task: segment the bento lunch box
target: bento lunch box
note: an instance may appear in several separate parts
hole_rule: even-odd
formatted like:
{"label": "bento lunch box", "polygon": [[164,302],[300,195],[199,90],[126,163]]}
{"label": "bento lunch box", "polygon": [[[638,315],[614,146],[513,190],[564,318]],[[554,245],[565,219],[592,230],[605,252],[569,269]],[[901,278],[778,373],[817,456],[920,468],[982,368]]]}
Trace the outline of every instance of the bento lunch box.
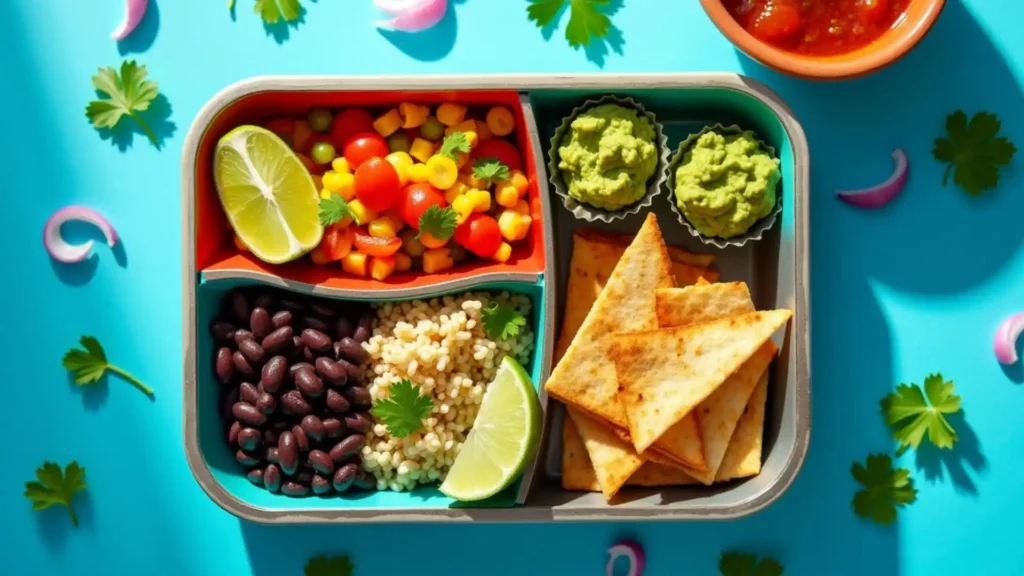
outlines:
{"label": "bento lunch box", "polygon": [[[266,76],[240,81],[217,94],[199,112],[186,137],[182,159],[184,412],[184,448],[191,470],[202,488],[220,506],[238,517],[261,523],[302,524],[310,523],[479,521],[502,522],[703,519],[734,518],[753,513],[774,501],[791,485],[805,460],[810,430],[808,221],[809,155],[804,131],[784,103],[764,85],[735,74],[630,74],[624,75],[510,75],[361,77],[330,76]],[[794,314],[771,371],[760,475],[711,487],[624,490],[618,499],[608,504],[601,494],[563,491],[560,481],[562,406],[544,395],[543,384],[549,375],[565,292],[574,230],[588,226],[611,232],[636,232],[646,211],[610,223],[577,221],[549,189],[546,154],[553,132],[575,105],[608,93],[632,98],[657,115],[672,147],[707,124],[737,124],[753,130],[778,152],[783,178],[783,213],[761,241],[717,251],[716,267],[723,281],[746,281],[758,309],[789,308]],[[341,301],[400,301],[482,290],[506,290],[527,295],[533,303],[530,322],[536,333],[535,350],[526,369],[540,395],[544,416],[544,436],[539,453],[516,484],[494,498],[478,503],[456,503],[431,486],[408,492],[374,491],[291,499],[250,484],[225,442],[218,408],[219,386],[213,373],[213,342],[207,329],[225,293],[239,286],[260,285]],[[440,274],[398,273],[384,281],[344,276],[337,267],[319,268],[303,261],[272,267],[236,250],[213,185],[212,154],[219,138],[239,124],[262,123],[275,115],[300,113],[313,107],[386,106],[403,101],[429,103],[456,101],[476,105],[505,104],[516,116],[516,134],[530,182],[527,198],[536,225],[508,263],[477,261]],[[678,225],[663,192],[649,208],[657,214],[667,243],[697,252],[709,250]]]}

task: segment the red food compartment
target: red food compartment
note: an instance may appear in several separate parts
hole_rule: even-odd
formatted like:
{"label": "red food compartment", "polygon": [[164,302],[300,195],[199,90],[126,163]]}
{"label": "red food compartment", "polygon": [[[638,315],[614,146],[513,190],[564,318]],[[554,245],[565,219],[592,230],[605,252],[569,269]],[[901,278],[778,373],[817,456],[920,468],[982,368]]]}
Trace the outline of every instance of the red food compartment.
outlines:
{"label": "red food compartment", "polygon": [[[235,270],[264,273],[321,287],[367,291],[377,289],[416,288],[488,273],[530,272],[543,273],[545,263],[543,218],[550,216],[543,214],[539,193],[539,180],[546,177],[535,160],[542,156],[535,153],[530,142],[530,130],[536,131],[535,126],[527,126],[518,92],[502,90],[460,91],[299,91],[279,90],[254,93],[239,98],[220,111],[204,131],[195,161],[195,201],[194,206],[196,270],[200,272]],[[323,107],[336,111],[341,108],[362,107],[376,117],[401,102],[411,102],[433,106],[446,102],[456,102],[469,106],[472,111],[502,104],[512,111],[516,120],[514,143],[522,153],[525,172],[530,182],[526,198],[529,204],[533,223],[526,238],[513,244],[512,257],[505,263],[475,258],[440,273],[426,274],[421,271],[397,272],[383,281],[354,276],[342,271],[340,262],[324,266],[314,265],[307,256],[285,265],[266,264],[248,253],[239,251],[233,241],[233,233],[218,199],[212,172],[214,150],[219,139],[235,127],[245,124],[264,125],[275,117],[303,117],[311,108]]]}

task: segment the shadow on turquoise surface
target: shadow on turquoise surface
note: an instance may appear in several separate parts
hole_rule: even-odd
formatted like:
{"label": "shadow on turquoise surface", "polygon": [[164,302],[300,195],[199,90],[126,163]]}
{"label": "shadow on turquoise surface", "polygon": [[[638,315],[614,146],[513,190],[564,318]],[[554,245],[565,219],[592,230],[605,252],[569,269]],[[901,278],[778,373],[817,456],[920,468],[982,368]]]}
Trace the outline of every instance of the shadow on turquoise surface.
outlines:
{"label": "shadow on turquoise surface", "polygon": [[108,140],[122,152],[126,152],[130,148],[134,146],[135,139],[139,138],[141,142],[152,145],[159,149],[163,148],[165,141],[173,137],[176,130],[176,124],[170,120],[172,112],[172,107],[165,94],[159,94],[150,104],[149,109],[138,114],[154,134],[157,140],[155,144],[149,140],[145,131],[132,119],[125,117],[112,129],[103,128],[97,129],[102,139]]}
{"label": "shadow on turquoise surface", "polygon": [[915,460],[916,468],[921,471],[924,479],[932,483],[945,481],[947,476],[959,493],[965,493],[976,497],[979,493],[972,477],[967,472],[968,467],[975,475],[987,471],[988,463],[981,450],[978,437],[966,419],[966,410],[947,416],[950,425],[957,431],[958,440],[952,449],[938,449],[929,442],[923,442],[915,451]]}
{"label": "shadow on turquoise surface", "polygon": [[99,229],[87,223],[71,221],[62,226],[61,235],[70,244],[80,244],[90,240],[94,242],[92,252],[84,261],[71,264],[63,263],[51,258],[49,260],[54,273],[61,282],[69,286],[84,286],[92,279],[99,265],[101,260],[109,262],[111,256],[118,266],[122,268],[127,268],[127,255],[123,240],[119,239],[113,248],[109,248],[104,237]]}
{"label": "shadow on turquoise surface", "polygon": [[[443,18],[438,24],[427,30],[419,32],[406,32],[378,29],[378,33],[406,55],[422,62],[432,62],[441,60],[449,54],[454,46],[456,40],[458,29],[457,13],[456,6],[467,0],[449,0],[449,5]],[[380,20],[387,20],[387,15],[382,13]]]}
{"label": "shadow on turquoise surface", "polygon": [[[613,52],[621,56],[624,52],[625,39],[620,29],[612,23],[608,27],[607,35],[603,38],[592,37],[591,42],[583,47],[587,60],[603,69],[608,54]],[[545,42],[551,42],[555,32],[560,30],[564,18],[567,28],[569,19],[565,14],[569,12],[570,2],[564,2],[550,22],[540,29]],[[624,0],[607,0],[606,4],[595,6],[601,13],[610,18],[616,14],[624,5]],[[564,31],[559,37],[559,41],[565,41]]]}
{"label": "shadow on turquoise surface", "polygon": [[[56,505],[44,510],[32,511],[39,538],[51,552],[58,552],[66,546],[69,538],[81,538],[83,534],[92,531],[95,525],[95,514],[92,498],[88,489],[75,494],[72,501],[78,522],[78,526],[73,525],[67,507],[60,505]],[[89,482],[87,462],[78,462],[86,471],[86,482]],[[64,466],[68,463],[58,463]]]}
{"label": "shadow on turquoise surface", "polygon": [[159,29],[160,23],[160,15],[159,4],[157,0],[148,0],[148,7],[145,16],[133,33],[123,40],[117,42],[118,53],[123,56],[134,53],[141,53],[146,51],[153,45]]}

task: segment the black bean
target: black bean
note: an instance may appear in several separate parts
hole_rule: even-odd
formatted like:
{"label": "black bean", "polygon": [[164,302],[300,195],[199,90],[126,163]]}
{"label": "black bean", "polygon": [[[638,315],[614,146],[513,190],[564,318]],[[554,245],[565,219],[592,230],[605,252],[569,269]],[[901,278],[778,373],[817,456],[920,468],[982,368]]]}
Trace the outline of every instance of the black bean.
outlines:
{"label": "black bean", "polygon": [[324,385],[322,380],[315,375],[314,370],[304,369],[296,372],[294,380],[296,388],[307,398],[314,399],[321,397],[324,391]]}
{"label": "black bean", "polygon": [[296,497],[309,495],[310,487],[295,481],[285,481],[281,487],[281,492],[289,496]]}
{"label": "black bean", "polygon": [[300,425],[296,425],[291,428],[291,433],[295,439],[298,449],[302,452],[308,452],[310,447],[309,444],[309,440],[304,431]]}
{"label": "black bean", "polygon": [[228,440],[229,444],[233,446],[237,444],[238,435],[242,428],[241,422],[234,421],[229,428],[228,433]]}
{"label": "black bean", "polygon": [[222,393],[221,397],[220,410],[223,417],[226,418],[231,415],[233,406],[238,400],[238,387],[231,387],[225,389]]}
{"label": "black bean", "polygon": [[342,393],[351,404],[358,407],[366,407],[372,405],[372,398],[367,388],[360,386],[351,386],[342,390]]}
{"label": "black bean", "polygon": [[358,454],[365,444],[365,437],[361,434],[354,434],[334,445],[330,450],[329,454],[331,458],[336,464],[340,464],[341,462]]}
{"label": "black bean", "polygon": [[282,475],[280,468],[276,463],[270,463],[265,469],[263,475],[264,487],[270,492],[275,493],[280,490]]}
{"label": "black bean", "polygon": [[315,415],[310,415],[304,416],[300,424],[301,428],[309,439],[315,442],[322,440],[325,434],[325,428],[322,420]]}
{"label": "black bean", "polygon": [[234,334],[237,329],[235,325],[229,322],[219,320],[211,323],[209,329],[211,334],[218,343],[228,344],[234,342]]}
{"label": "black bean", "polygon": [[316,471],[326,475],[332,475],[335,469],[335,466],[333,461],[329,454],[324,452],[321,450],[312,450],[309,454],[309,461],[314,469]]}
{"label": "black bean", "polygon": [[316,315],[326,319],[330,319],[334,318],[337,312],[333,306],[324,303],[312,302],[309,307]]}
{"label": "black bean", "polygon": [[347,380],[347,374],[343,366],[327,357],[316,358],[315,367],[316,372],[324,379],[334,386],[342,386],[346,384]]}
{"label": "black bean", "polygon": [[374,477],[367,472],[361,470],[356,476],[353,482],[353,487],[365,490],[373,490],[376,486],[376,481]]}
{"label": "black bean", "polygon": [[320,475],[318,473],[312,477],[311,486],[313,493],[319,495],[327,494],[333,490],[331,480]]}
{"label": "black bean", "polygon": [[278,441],[280,432],[273,429],[264,430],[264,443],[267,445],[272,445],[276,446]]}
{"label": "black bean", "polygon": [[260,307],[269,310],[273,306],[274,300],[273,296],[268,293],[262,293],[255,298],[253,302],[256,307]]}
{"label": "black bean", "polygon": [[333,476],[332,481],[333,488],[338,492],[343,492],[348,489],[359,474],[360,470],[358,465],[351,463],[340,467],[336,471]]}
{"label": "black bean", "polygon": [[239,350],[251,364],[257,364],[263,360],[265,352],[263,347],[252,338],[248,338],[241,341],[238,346]]}
{"label": "black bean", "polygon": [[238,446],[243,450],[250,453],[255,451],[260,445],[260,432],[254,428],[246,427],[241,430],[238,434]]}
{"label": "black bean", "polygon": [[311,405],[306,401],[298,390],[291,390],[282,395],[280,400],[285,414],[294,414],[303,416],[310,413],[312,409]]}
{"label": "black bean", "polygon": [[266,416],[259,411],[255,406],[244,402],[236,402],[232,407],[232,413],[241,423],[254,427],[258,427],[262,425],[266,422]]}
{"label": "black bean", "polygon": [[230,384],[234,373],[234,368],[231,349],[227,347],[220,347],[216,353],[215,366],[215,372],[219,381],[225,385]]}
{"label": "black bean", "polygon": [[306,362],[310,363],[314,363],[317,357],[314,351],[307,346],[303,346],[303,358]]}
{"label": "black bean", "polygon": [[285,350],[292,344],[293,330],[291,326],[284,326],[273,331],[262,340],[262,348],[272,354],[276,354]]}
{"label": "black bean", "polygon": [[331,350],[332,346],[332,342],[329,336],[322,331],[310,328],[305,328],[301,334],[301,338],[304,345],[314,352],[326,352]]}
{"label": "black bean", "polygon": [[260,396],[256,405],[259,410],[266,415],[272,414],[276,411],[277,405],[277,401],[275,397],[268,393],[264,392]]}
{"label": "black bean", "polygon": [[253,466],[261,462],[261,458],[254,454],[250,454],[240,449],[237,450],[235,455],[238,462],[244,466],[248,467]]}
{"label": "black bean", "polygon": [[233,335],[233,341],[235,342],[236,346],[242,341],[253,337],[252,333],[248,330],[244,329],[237,329]]}
{"label": "black bean", "polygon": [[243,402],[257,406],[260,395],[256,387],[250,383],[246,382],[242,382],[239,386],[239,399]]}
{"label": "black bean", "polygon": [[289,380],[294,381],[295,375],[301,370],[307,369],[311,371],[315,369],[313,364],[305,362],[298,362],[289,366],[287,372]]}
{"label": "black bean", "polygon": [[272,447],[268,447],[265,453],[265,458],[268,462],[277,464],[279,462],[278,449],[274,446],[270,446]]}
{"label": "black bean", "polygon": [[328,323],[322,319],[314,316],[307,316],[302,317],[302,323],[304,328],[316,330],[322,332],[326,332],[329,328]]}
{"label": "black bean", "polygon": [[247,477],[250,482],[257,486],[263,486],[263,478],[264,470],[261,468],[254,468],[247,473]]}
{"label": "black bean", "polygon": [[284,299],[279,300],[281,307],[292,312],[298,312],[304,310],[305,306],[301,302],[294,300]]}
{"label": "black bean", "polygon": [[239,288],[231,292],[230,297],[230,301],[232,310],[236,319],[241,322],[245,322],[248,321],[250,312],[249,308],[249,304],[245,295]]}
{"label": "black bean", "polygon": [[254,337],[257,341],[261,341],[274,330],[273,325],[270,315],[267,310],[261,307],[256,307],[251,312],[249,321],[250,327]]}
{"label": "black bean", "polygon": [[292,313],[286,310],[282,310],[274,314],[271,319],[273,328],[277,329],[291,324],[293,317]]}
{"label": "black bean", "polygon": [[345,316],[340,316],[335,323],[335,333],[336,339],[340,340],[347,337],[351,337],[353,335],[355,327],[351,319]]}
{"label": "black bean", "polygon": [[253,378],[256,374],[255,370],[246,358],[240,351],[235,351],[232,356],[232,359],[235,370],[244,378]]}
{"label": "black bean", "polygon": [[285,475],[290,476],[295,473],[298,466],[298,448],[297,443],[293,435],[289,430],[280,435],[278,446],[278,458],[280,466]]}
{"label": "black bean", "polygon": [[288,362],[284,356],[278,355],[270,358],[262,369],[260,383],[263,387],[264,391],[270,394],[276,394],[280,388],[288,368]]}
{"label": "black bean", "polygon": [[348,378],[348,380],[352,383],[362,382],[364,376],[364,372],[362,368],[345,360],[338,356],[336,362],[343,367],[346,371]]}
{"label": "black bean", "polygon": [[326,438],[333,439],[340,438],[344,433],[344,426],[340,420],[336,418],[326,418],[322,420],[324,427],[324,434]]}
{"label": "black bean", "polygon": [[356,342],[361,343],[366,342],[370,337],[372,333],[372,326],[373,316],[371,312],[366,312],[360,318],[356,329],[354,332],[353,337]]}
{"label": "black bean", "polygon": [[363,413],[358,413],[346,416],[344,419],[345,426],[351,431],[364,433],[369,431],[372,425],[371,420]]}
{"label": "black bean", "polygon": [[342,394],[333,389],[329,389],[326,394],[326,398],[325,402],[327,407],[331,410],[339,414],[343,414],[349,410],[350,404]]}
{"label": "black bean", "polygon": [[356,340],[352,338],[343,338],[338,343],[340,354],[344,359],[354,364],[362,364],[369,355]]}

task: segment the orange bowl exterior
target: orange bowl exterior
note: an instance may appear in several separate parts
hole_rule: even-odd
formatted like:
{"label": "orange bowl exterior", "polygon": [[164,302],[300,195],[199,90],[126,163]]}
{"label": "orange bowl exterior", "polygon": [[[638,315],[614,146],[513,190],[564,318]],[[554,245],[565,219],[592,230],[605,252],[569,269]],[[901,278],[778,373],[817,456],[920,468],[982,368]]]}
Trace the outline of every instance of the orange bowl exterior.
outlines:
{"label": "orange bowl exterior", "polygon": [[702,6],[720,31],[739,49],[753,59],[780,72],[805,79],[837,80],[861,77],[872,73],[898,60],[919,42],[932,27],[945,5],[946,0],[911,0],[905,15],[896,26],[869,45],[849,53],[825,57],[807,56],[786,51],[770,45],[756,38],[744,29],[731,15],[720,0],[701,0]]}

